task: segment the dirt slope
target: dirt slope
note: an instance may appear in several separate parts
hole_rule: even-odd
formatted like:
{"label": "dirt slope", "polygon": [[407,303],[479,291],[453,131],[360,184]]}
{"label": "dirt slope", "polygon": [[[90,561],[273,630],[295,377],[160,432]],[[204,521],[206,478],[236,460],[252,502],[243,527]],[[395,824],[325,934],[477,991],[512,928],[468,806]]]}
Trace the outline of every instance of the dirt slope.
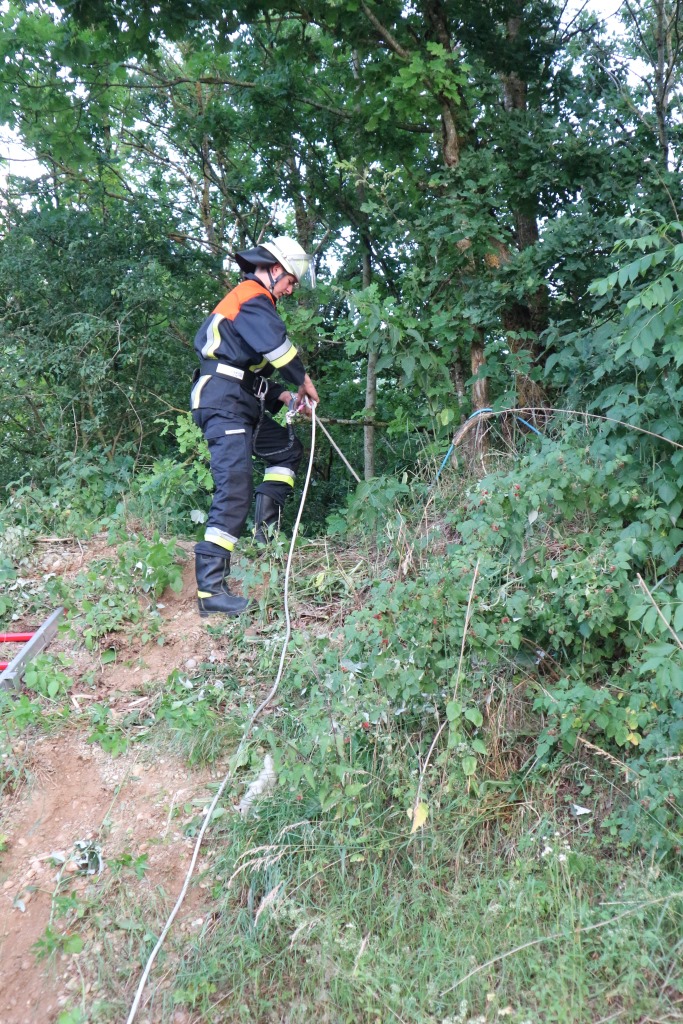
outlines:
{"label": "dirt slope", "polygon": [[[39,961],[33,944],[44,939],[49,926],[58,934],[63,928],[62,909],[53,899],[54,893],[74,893],[80,902],[91,906],[116,873],[111,863],[147,855],[147,870],[141,879],[131,870],[125,871],[125,888],[142,907],[148,900],[163,917],[173,906],[183,881],[195,841],[183,835],[181,807],[210,800],[206,786],[212,777],[222,777],[221,763],[213,770],[189,771],[184,763],[163,752],[150,761],[150,750],[140,745],[116,758],[86,740],[87,732],[68,727],[52,735],[19,742],[15,753],[27,770],[28,782],[4,797],[2,830],[5,837],[0,866],[0,1024],[51,1024],[66,1007],[83,1007],[91,1024],[102,1018],[88,1010],[98,999],[97,979],[113,969],[112,952],[124,955],[127,921],[115,921],[104,930],[106,949],[85,916],[86,929],[81,929],[87,948],[80,956],[58,951]],[[163,647],[153,642],[141,650],[128,652],[127,662],[99,669],[94,688],[82,693],[76,685],[72,700],[77,709],[94,700],[110,705],[116,715],[143,705],[173,669],[187,669],[202,661],[222,661],[224,657],[197,617],[192,566],[185,566],[183,593],[163,596]],[[203,894],[200,870],[174,930],[181,932],[201,927]],[[100,542],[81,550],[53,549],[45,555],[66,574],[104,551]],[[82,875],[73,856],[78,842],[92,841],[101,850],[103,874]],[[174,1021],[190,1021],[185,1011],[175,1011]],[[56,637],[49,651],[60,650],[61,639]],[[26,629],[40,624],[27,622],[16,625]],[[67,887],[63,880],[68,874],[74,875]],[[139,696],[146,683],[147,696]],[[150,1019],[144,1011],[138,1020]],[[79,651],[79,662],[88,657]]]}

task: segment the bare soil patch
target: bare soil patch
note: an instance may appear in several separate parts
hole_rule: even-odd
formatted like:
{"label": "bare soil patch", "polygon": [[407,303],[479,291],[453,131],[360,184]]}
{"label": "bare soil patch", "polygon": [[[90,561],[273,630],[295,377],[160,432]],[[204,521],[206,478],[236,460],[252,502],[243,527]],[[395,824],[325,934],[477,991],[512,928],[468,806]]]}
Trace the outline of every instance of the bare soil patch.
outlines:
{"label": "bare soil patch", "polygon": [[[52,1024],[65,1006],[88,1005],[97,997],[97,971],[92,968],[92,950],[87,957],[58,951],[44,959],[37,959],[35,945],[51,926],[60,932],[59,911],[53,896],[69,891],[84,903],[96,901],[103,885],[113,877],[111,863],[119,859],[147,856],[147,869],[140,879],[131,869],[124,874],[128,893],[141,907],[151,899],[163,915],[171,910],[184,880],[195,841],[184,835],[182,807],[207,801],[207,782],[222,776],[221,766],[193,771],[169,752],[150,760],[150,751],[142,744],[115,758],[85,739],[88,734],[70,726],[54,734],[20,741],[14,754],[25,763],[27,782],[2,798],[4,849],[0,859],[0,1024]],[[71,698],[77,710],[95,699],[122,713],[150,698],[135,696],[145,687],[162,686],[171,671],[208,660],[221,662],[224,656],[197,616],[193,571],[189,561],[184,570],[184,586],[179,595],[168,590],[162,599],[162,645],[153,640],[142,648],[124,643],[116,664],[102,667],[84,650],[76,653],[77,669],[96,668],[95,687],[80,693],[78,683]],[[111,556],[111,551],[101,539],[84,546],[49,544],[43,560],[43,570],[76,573],[93,558]],[[201,865],[175,928],[192,929],[202,917]],[[77,842],[92,842],[101,852],[103,872],[86,875],[77,870]],[[107,955],[86,917],[83,938],[95,940],[94,958]],[[63,637],[56,637],[49,651],[65,649]],[[35,628],[39,622],[12,623],[12,628]],[[64,875],[73,875],[69,885],[64,887]],[[119,922],[124,939],[127,922]],[[114,934],[109,952],[118,945]],[[179,1011],[178,1021],[190,1019]]]}

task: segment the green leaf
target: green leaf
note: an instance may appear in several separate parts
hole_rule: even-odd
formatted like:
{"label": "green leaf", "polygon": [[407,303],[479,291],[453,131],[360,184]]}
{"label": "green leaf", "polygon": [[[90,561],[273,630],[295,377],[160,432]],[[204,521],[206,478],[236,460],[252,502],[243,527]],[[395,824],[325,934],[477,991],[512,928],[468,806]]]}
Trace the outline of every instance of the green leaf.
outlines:
{"label": "green leaf", "polygon": [[673,627],[676,632],[683,632],[683,604],[679,604],[676,608],[673,619]]}
{"label": "green leaf", "polygon": [[651,605],[647,604],[642,604],[633,602],[629,608],[627,619],[629,621],[637,621],[643,617]]}
{"label": "green leaf", "polygon": [[84,946],[83,939],[78,935],[74,934],[67,937],[64,941],[62,947],[64,953],[71,954],[78,954],[83,950]]}
{"label": "green leaf", "polygon": [[474,756],[468,755],[462,758],[461,763],[463,771],[466,776],[473,776],[476,772],[477,764],[477,760]]}
{"label": "green leaf", "polygon": [[126,931],[138,931],[144,928],[143,924],[131,918],[118,918],[114,923],[117,928]]}
{"label": "green leaf", "polygon": [[658,619],[658,615],[657,610],[652,606],[646,613],[643,619],[643,628],[645,632],[652,634]]}
{"label": "green leaf", "polygon": [[448,721],[451,722],[455,721],[461,717],[462,713],[462,706],[459,702],[453,701],[449,701],[446,705],[446,713]]}
{"label": "green leaf", "polygon": [[465,712],[465,718],[471,722],[477,727],[480,727],[483,723],[483,717],[479,709],[475,708],[468,708]]}
{"label": "green leaf", "polygon": [[423,802],[419,802],[416,808],[408,808],[408,815],[412,820],[411,835],[424,825],[427,820],[429,813],[429,808],[427,804]]}
{"label": "green leaf", "polygon": [[350,797],[354,797],[360,794],[365,787],[366,783],[355,782],[348,785],[344,788],[344,794]]}
{"label": "green leaf", "polygon": [[412,378],[415,369],[416,363],[415,357],[411,355],[405,355],[401,357],[401,366],[407,378]]}
{"label": "green leaf", "polygon": [[670,505],[678,495],[678,491],[669,482],[665,481],[658,489],[658,493],[662,500],[668,505]]}

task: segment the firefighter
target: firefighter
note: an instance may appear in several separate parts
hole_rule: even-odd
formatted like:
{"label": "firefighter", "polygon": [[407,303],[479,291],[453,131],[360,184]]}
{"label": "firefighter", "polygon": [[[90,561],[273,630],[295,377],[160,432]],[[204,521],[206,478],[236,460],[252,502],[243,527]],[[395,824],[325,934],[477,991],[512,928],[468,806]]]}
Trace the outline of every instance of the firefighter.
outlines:
{"label": "firefighter", "polygon": [[[279,236],[233,256],[245,277],[219,304],[198,330],[194,344],[201,364],[194,377],[191,398],[192,418],[202,430],[209,446],[214,493],[203,540],[195,546],[195,565],[200,616],[221,613],[236,617],[247,609],[248,600],[231,592],[228,582],[231,555],[240,537],[250,509],[253,490],[253,452],[265,462],[265,475],[256,489],[254,540],[265,544],[271,530],[277,527],[285,500],[293,492],[294,480],[304,449],[291,430],[279,425],[270,417],[284,406],[318,403],[318,394],[276,310],[277,299],[291,293],[307,274],[314,280],[310,257],[291,237]],[[268,378],[275,369],[294,387],[294,392]]]}

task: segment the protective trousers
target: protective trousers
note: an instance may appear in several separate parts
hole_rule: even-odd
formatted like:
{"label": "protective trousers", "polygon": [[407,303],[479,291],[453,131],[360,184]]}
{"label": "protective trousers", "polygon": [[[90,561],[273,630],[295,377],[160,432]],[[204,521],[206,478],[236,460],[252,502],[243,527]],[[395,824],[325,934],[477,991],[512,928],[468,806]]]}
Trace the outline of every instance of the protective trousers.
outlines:
{"label": "protective trousers", "polygon": [[[242,532],[250,510],[253,494],[253,464],[252,460],[254,431],[259,421],[260,407],[257,400],[245,393],[220,410],[200,409],[193,411],[193,418],[204,434],[210,453],[210,467],[214,485],[214,493],[202,543],[197,544],[196,551],[208,554],[224,554],[233,550]],[[257,446],[258,456],[265,464],[264,478],[255,491],[271,497],[279,506],[283,506],[289,494],[293,492],[294,480],[303,452],[303,446],[296,437],[290,438],[287,430],[265,413],[258,431]]]}

